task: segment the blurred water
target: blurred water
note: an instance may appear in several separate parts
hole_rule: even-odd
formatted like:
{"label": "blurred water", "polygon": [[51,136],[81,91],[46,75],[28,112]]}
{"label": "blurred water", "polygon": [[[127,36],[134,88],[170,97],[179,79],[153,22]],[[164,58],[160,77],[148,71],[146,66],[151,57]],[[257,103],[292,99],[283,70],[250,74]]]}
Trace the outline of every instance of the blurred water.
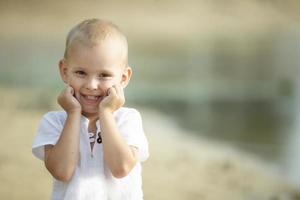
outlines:
{"label": "blurred water", "polygon": [[300,108],[299,104],[300,100],[300,84],[299,80],[295,81],[296,88],[295,86],[294,110],[293,123],[286,129],[286,133],[282,132],[281,135],[282,140],[285,147],[283,150],[282,156],[282,160],[283,172],[290,180],[300,185],[300,158],[299,154],[300,150],[300,116]]}

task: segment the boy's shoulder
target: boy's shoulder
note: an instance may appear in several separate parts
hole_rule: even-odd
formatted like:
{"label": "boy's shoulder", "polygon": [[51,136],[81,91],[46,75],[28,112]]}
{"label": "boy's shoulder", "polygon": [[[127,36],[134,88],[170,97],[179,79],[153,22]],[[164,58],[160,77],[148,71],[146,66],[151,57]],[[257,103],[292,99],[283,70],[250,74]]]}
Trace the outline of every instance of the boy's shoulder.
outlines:
{"label": "boy's shoulder", "polygon": [[48,116],[50,117],[53,116],[51,117],[56,116],[66,116],[67,115],[66,112],[61,110],[62,111],[50,111],[44,114],[44,116]]}
{"label": "boy's shoulder", "polygon": [[126,107],[122,107],[118,109],[118,110],[114,112],[114,116],[117,121],[122,121],[126,119],[131,118],[135,119],[137,118],[141,118],[141,114],[140,113],[137,109],[133,108]]}
{"label": "boy's shoulder", "polygon": [[66,119],[67,115],[68,114],[64,111],[50,111],[48,112],[43,115],[43,119],[47,120],[64,121]]}
{"label": "boy's shoulder", "polygon": [[114,115],[117,116],[131,115],[132,114],[140,115],[140,113],[137,109],[128,107],[122,107],[120,108],[116,111],[115,111]]}

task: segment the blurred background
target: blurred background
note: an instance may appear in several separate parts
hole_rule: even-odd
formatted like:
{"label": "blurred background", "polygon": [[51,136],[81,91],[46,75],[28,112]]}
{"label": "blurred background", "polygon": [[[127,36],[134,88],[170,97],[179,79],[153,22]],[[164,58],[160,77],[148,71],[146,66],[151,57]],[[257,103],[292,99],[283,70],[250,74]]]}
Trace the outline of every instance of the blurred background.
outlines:
{"label": "blurred background", "polygon": [[[60,109],[56,104],[56,96],[64,86],[59,77],[57,63],[63,55],[66,35],[72,26],[87,18],[102,18],[111,20],[118,25],[128,37],[129,45],[129,62],[134,71],[130,85],[126,88],[127,105],[141,109],[152,152],[152,158],[145,165],[144,175],[145,199],[217,199],[216,193],[231,195],[237,194],[239,189],[240,195],[227,197],[238,199],[300,199],[299,189],[300,181],[300,103],[300,82],[298,82],[300,57],[300,2],[296,0],[158,0],[98,1],[94,0],[80,1],[40,1],[34,0],[20,1],[0,1],[0,109],[0,124],[2,128],[0,139],[0,199],[48,199],[51,186],[51,178],[38,160],[33,158],[30,151],[37,124],[43,113],[55,109]],[[226,158],[222,166],[225,170],[231,169],[234,161],[243,163],[243,157],[267,166],[262,171],[277,171],[280,183],[286,182],[293,192],[282,191],[276,187],[268,190],[268,194],[255,190],[257,183],[250,183],[240,188],[237,183],[245,181],[245,176],[235,179],[236,187],[224,189],[228,185],[226,181],[216,187],[216,183],[212,182],[213,190],[208,190],[200,176],[193,184],[182,185],[192,165],[185,165],[178,171],[172,172],[182,174],[175,181],[178,185],[171,185],[168,170],[183,163],[194,163],[193,173],[197,174],[202,165],[195,163],[203,153],[211,152],[218,148]],[[165,138],[168,144],[162,143],[161,138]],[[230,154],[239,155],[231,160]],[[169,147],[170,152],[160,150]],[[204,149],[208,145],[210,150]]]}

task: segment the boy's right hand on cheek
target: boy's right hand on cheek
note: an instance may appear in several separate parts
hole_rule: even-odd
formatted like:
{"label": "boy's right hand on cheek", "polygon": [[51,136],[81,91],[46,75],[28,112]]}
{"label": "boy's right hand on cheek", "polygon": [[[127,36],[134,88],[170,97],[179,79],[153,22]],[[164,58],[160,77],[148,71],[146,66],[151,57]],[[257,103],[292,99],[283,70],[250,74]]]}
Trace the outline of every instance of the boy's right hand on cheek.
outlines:
{"label": "boy's right hand on cheek", "polygon": [[123,88],[120,84],[115,84],[117,85],[114,85],[110,88],[109,88],[107,92],[107,96],[100,102],[99,107],[99,113],[104,112],[102,111],[107,110],[111,112],[112,113],[124,105],[125,101],[124,93]]}
{"label": "boy's right hand on cheek", "polygon": [[74,96],[74,89],[70,86],[69,85],[63,90],[62,90],[57,99],[57,101],[59,104],[67,113],[72,112],[81,112],[81,106],[77,99]]}

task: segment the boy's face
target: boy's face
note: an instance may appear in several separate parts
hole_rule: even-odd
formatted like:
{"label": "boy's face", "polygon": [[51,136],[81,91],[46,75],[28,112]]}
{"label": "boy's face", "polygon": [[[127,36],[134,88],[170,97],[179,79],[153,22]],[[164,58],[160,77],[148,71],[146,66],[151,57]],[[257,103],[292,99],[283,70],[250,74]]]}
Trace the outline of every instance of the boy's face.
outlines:
{"label": "boy's face", "polygon": [[124,53],[119,43],[112,41],[105,41],[100,44],[92,47],[86,46],[79,44],[74,44],[69,50],[68,58],[60,61],[60,71],[63,81],[74,89],[74,95],[81,105],[83,114],[88,117],[93,116],[98,114],[98,106],[101,101],[107,94],[108,89],[114,85],[120,84],[123,88],[128,84],[131,74],[131,68],[126,66],[122,54]]}

